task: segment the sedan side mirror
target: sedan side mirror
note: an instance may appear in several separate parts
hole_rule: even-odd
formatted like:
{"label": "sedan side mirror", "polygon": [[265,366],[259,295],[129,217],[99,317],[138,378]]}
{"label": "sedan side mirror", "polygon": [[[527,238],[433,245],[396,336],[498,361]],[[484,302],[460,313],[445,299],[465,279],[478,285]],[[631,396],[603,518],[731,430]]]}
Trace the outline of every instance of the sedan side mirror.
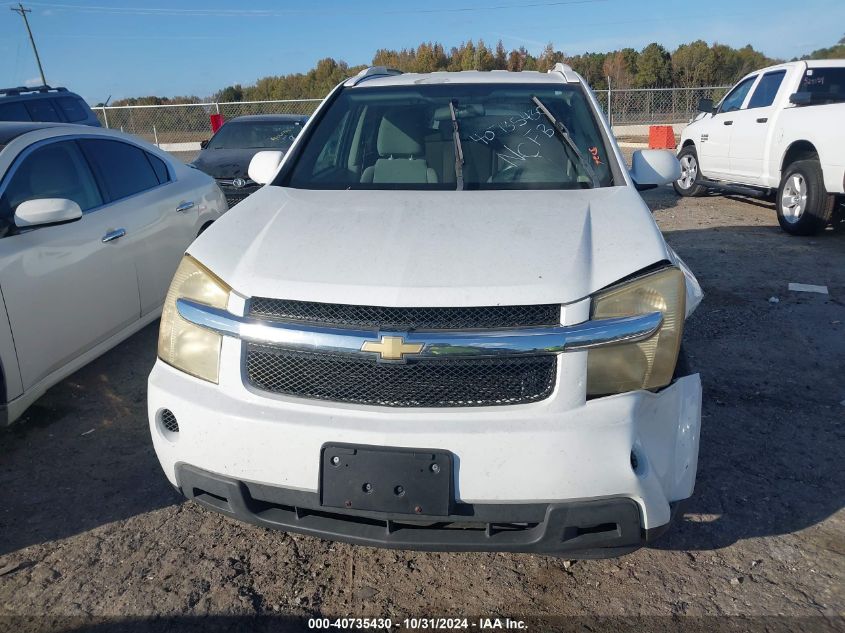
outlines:
{"label": "sedan side mirror", "polygon": [[248,169],[249,178],[258,184],[265,185],[273,180],[285,155],[283,151],[260,151],[254,155],[250,162]]}
{"label": "sedan side mirror", "polygon": [[16,209],[14,216],[15,225],[19,228],[27,228],[44,225],[64,223],[79,220],[82,216],[82,211],[77,203],[68,199],[52,198],[44,198],[23,201]]}
{"label": "sedan side mirror", "polygon": [[203,150],[207,148],[209,144],[209,139],[205,139],[200,142],[200,146]]}
{"label": "sedan side mirror", "polygon": [[672,183],[680,178],[681,172],[680,164],[675,154],[667,150],[638,150],[633,153],[630,175],[637,189],[641,191]]}
{"label": "sedan side mirror", "polygon": [[713,100],[708,98],[701,98],[698,103],[697,109],[699,112],[710,113],[714,113],[714,107]]}

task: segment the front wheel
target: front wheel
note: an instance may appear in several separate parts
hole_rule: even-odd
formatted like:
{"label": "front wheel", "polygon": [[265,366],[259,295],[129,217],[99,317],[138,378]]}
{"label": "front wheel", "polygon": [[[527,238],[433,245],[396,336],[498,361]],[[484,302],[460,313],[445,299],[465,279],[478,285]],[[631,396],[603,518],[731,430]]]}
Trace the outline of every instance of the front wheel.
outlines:
{"label": "front wheel", "polygon": [[823,175],[820,163],[817,159],[808,159],[794,162],[785,169],[779,188],[776,201],[778,220],[782,229],[793,235],[811,235],[824,229],[831,220],[836,201],[834,196],[828,194],[824,186]]}
{"label": "front wheel", "polygon": [[700,185],[700,174],[697,153],[693,145],[688,145],[682,149],[678,156],[681,168],[681,177],[673,183],[673,187],[678,194],[685,197],[696,197],[706,194],[706,188]]}

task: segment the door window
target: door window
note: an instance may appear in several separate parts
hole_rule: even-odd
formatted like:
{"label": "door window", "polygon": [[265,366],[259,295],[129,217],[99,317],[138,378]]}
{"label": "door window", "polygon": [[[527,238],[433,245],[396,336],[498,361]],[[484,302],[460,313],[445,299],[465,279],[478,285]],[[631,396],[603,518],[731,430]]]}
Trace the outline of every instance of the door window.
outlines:
{"label": "door window", "polygon": [[0,237],[14,232],[14,211],[22,202],[33,199],[60,198],[72,200],[85,212],[102,205],[103,201],[90,169],[74,141],[63,141],[45,145],[36,149],[24,159],[13,172],[0,198]]}
{"label": "door window", "polygon": [[102,182],[109,203],[153,188],[159,185],[159,179],[145,151],[133,145],[119,141],[102,139],[82,139],[78,141],[82,147],[98,178]]}
{"label": "door window", "polygon": [[57,98],[56,101],[60,109],[68,122],[75,122],[83,120],[87,118],[87,112],[81,107],[80,102],[77,98],[67,96]]}
{"label": "door window", "polygon": [[13,103],[0,104],[0,121],[31,121],[30,115],[22,102],[11,102]]}
{"label": "door window", "polygon": [[755,75],[744,80],[739,84],[724,98],[718,112],[732,112],[740,109],[744,101],[756,78]]}
{"label": "door window", "polygon": [[785,69],[764,74],[751,97],[748,108],[768,107],[773,103],[782,82],[786,73]]}
{"label": "door window", "polygon": [[52,103],[52,99],[42,98],[23,102],[30,116],[32,121],[41,122],[62,122]]}
{"label": "door window", "polygon": [[152,154],[146,153],[147,157],[151,164],[155,172],[160,184],[162,184],[170,181],[168,169],[163,160]]}

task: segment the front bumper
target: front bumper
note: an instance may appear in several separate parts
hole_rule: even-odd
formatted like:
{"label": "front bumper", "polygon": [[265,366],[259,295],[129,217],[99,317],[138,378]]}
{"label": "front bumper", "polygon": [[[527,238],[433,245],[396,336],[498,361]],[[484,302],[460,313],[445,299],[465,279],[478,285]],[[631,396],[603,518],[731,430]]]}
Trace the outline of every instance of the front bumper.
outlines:
{"label": "front bumper", "polygon": [[[627,554],[656,539],[668,528],[670,524],[643,530],[638,503],[624,497],[574,502],[541,504],[456,504],[453,515],[429,517],[321,508],[319,494],[240,481],[180,463],[176,465],[178,488],[187,497],[216,512],[263,527],[278,529],[360,545],[423,551],[501,551],[564,555],[571,558],[602,558]],[[681,504],[674,503],[673,516]]]}
{"label": "front bumper", "polygon": [[[291,398],[258,391],[244,384],[238,342],[227,337],[223,344],[219,386],[199,380],[158,361],[149,378],[148,410],[155,451],[170,482],[179,486],[177,465],[184,464],[233,480],[315,494],[319,491],[321,447],[328,442],[389,447],[422,447],[447,450],[454,456],[454,500],[463,504],[555,504],[614,498],[632,499],[639,507],[641,529],[649,530],[669,523],[672,503],[692,495],[697,467],[700,423],[701,387],[698,375],[684,377],[657,393],[640,391],[584,401],[582,383],[587,353],[575,352],[559,356],[558,384],[552,397],[537,403],[496,407],[424,409],[352,405]],[[171,410],[180,426],[177,434],[162,427],[161,410]]]}

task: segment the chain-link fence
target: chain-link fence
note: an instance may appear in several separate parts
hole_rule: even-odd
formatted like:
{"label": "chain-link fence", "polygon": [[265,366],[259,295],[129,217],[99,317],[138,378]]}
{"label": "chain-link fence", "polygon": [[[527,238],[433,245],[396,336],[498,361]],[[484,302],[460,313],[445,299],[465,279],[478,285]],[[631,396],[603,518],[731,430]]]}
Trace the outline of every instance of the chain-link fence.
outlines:
{"label": "chain-link fence", "polygon": [[288,100],[164,105],[115,106],[92,108],[103,126],[133,134],[159,145],[168,145],[196,144],[211,136],[210,115],[220,114],[227,120],[243,115],[264,114],[311,114],[322,99]]}
{"label": "chain-link fence", "polygon": [[[222,114],[225,120],[247,114],[311,114],[322,99],[285,100],[169,105],[98,107],[94,109],[103,126],[139,136],[169,151],[189,153],[197,153],[201,141],[210,137],[210,115]],[[697,88],[633,89],[596,91],[597,98],[614,128],[616,135],[621,138],[635,138],[647,136],[649,124],[684,124],[694,115],[699,99],[704,98],[720,99],[728,87]]]}
{"label": "chain-link fence", "polygon": [[674,125],[678,126],[686,124],[697,111],[697,106],[700,99],[709,98],[716,102],[725,94],[729,86],[714,87],[605,90],[596,91],[596,95],[612,126],[617,137],[628,138],[647,136],[649,125]]}

